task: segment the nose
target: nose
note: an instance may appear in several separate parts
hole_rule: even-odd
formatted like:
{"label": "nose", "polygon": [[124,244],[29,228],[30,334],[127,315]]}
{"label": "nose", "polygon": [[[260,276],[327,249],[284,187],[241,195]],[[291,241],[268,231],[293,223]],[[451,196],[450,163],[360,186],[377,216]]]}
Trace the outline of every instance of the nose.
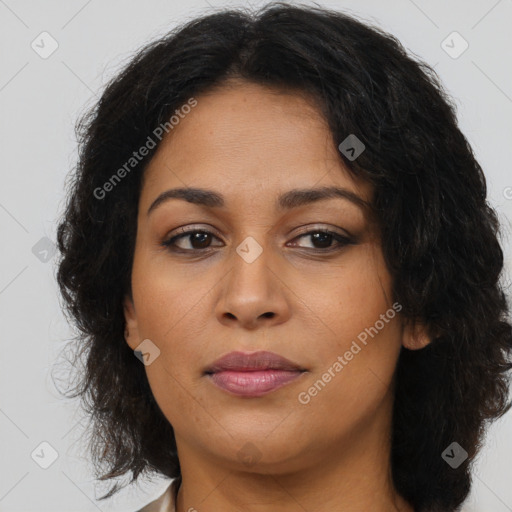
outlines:
{"label": "nose", "polygon": [[221,282],[221,295],[216,306],[216,314],[218,321],[227,326],[238,326],[250,330],[254,330],[260,327],[268,327],[284,322],[289,318],[290,310],[287,298],[289,288],[285,283],[286,276],[276,268],[275,259],[271,261],[270,249],[265,249],[254,261],[246,260],[234,251],[232,262],[232,266],[226,277]]}

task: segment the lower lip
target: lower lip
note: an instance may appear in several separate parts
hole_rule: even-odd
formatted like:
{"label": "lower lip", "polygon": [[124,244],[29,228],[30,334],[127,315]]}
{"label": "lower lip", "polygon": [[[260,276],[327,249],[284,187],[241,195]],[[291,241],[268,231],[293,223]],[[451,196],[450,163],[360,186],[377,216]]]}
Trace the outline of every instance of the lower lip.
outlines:
{"label": "lower lip", "polygon": [[218,387],[235,395],[249,397],[259,397],[282,387],[300,377],[305,372],[299,371],[273,370],[247,371],[233,371],[223,371],[208,375],[211,381]]}

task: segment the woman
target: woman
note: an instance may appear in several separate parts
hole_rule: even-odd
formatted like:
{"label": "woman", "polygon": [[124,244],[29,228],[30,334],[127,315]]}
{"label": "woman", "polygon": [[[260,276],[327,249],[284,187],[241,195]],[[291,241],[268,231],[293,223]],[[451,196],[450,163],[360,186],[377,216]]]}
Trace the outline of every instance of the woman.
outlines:
{"label": "woman", "polygon": [[[508,304],[499,282],[503,264],[496,214],[487,202],[484,175],[457,123],[454,107],[431,68],[411,58],[395,38],[340,12],[276,3],[255,14],[236,9],[198,18],[144,48],[105,89],[97,106],[80,124],[81,154],[57,236],[62,257],[57,278],[71,318],[80,329],[78,354],[86,354],[87,365],[73,396],[81,395],[94,424],[91,453],[101,481],[133,472],[132,482],[145,471],[174,479],[163,495],[142,511],[227,511],[370,510],[412,512],[456,510],[470,492],[471,466],[480,447],[486,423],[509,410],[508,391],[512,330],[507,318]],[[120,490],[117,483],[102,500]]]}

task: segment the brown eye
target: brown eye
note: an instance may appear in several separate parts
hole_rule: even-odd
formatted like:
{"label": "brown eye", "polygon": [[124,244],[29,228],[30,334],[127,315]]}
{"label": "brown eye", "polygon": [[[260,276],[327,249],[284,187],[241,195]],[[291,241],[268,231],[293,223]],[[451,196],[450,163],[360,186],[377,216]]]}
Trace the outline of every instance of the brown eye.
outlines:
{"label": "brown eye", "polygon": [[[192,230],[190,231],[181,233],[181,234],[173,237],[163,242],[164,245],[173,249],[175,248],[182,251],[190,251],[208,249],[212,239],[217,237],[208,231],[200,230]],[[179,240],[188,240],[189,247],[181,247],[175,243]]]}
{"label": "brown eye", "polygon": [[[335,250],[349,244],[353,243],[351,239],[338,233],[322,230],[316,230],[298,236],[295,240],[303,238],[308,238],[312,243],[313,247],[304,247],[307,249],[317,250],[327,252],[330,250]],[[332,247],[332,242],[336,242],[337,246]]]}

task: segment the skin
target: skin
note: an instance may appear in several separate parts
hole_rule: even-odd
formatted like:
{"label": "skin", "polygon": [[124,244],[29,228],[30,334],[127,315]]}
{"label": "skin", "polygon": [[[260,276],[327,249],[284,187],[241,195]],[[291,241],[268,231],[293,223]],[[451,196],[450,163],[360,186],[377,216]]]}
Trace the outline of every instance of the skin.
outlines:
{"label": "skin", "polygon": [[[198,104],[166,136],[146,169],[141,193],[132,277],[132,296],[124,302],[128,344],[133,350],[145,339],[151,339],[161,353],[145,370],[155,399],[174,430],[183,479],[178,495],[177,512],[200,511],[289,512],[347,510],[354,512],[372,510],[410,512],[414,509],[393,489],[389,455],[395,368],[401,347],[418,350],[430,342],[424,326],[407,322],[397,313],[312,399],[308,404],[299,403],[298,394],[308,390],[348,350],[357,336],[392,308],[391,278],[384,262],[378,233],[366,211],[346,199],[333,198],[282,211],[275,209],[276,196],[291,189],[337,185],[346,188],[369,203],[373,194],[370,184],[355,180],[346,170],[325,121],[312,101],[297,92],[268,89],[252,83],[234,82],[197,97]],[[202,371],[217,358],[234,350],[272,350],[309,370],[291,383],[260,398],[236,397],[214,386]],[[164,201],[148,215],[148,208],[163,191],[185,186],[212,189],[225,195],[225,207],[209,208],[178,199]],[[202,242],[186,236],[175,243],[190,254],[173,253],[161,243],[176,235],[178,227],[213,232]],[[327,229],[352,237],[354,243],[329,252],[329,242],[315,242],[310,234]],[[250,264],[240,257],[235,249],[251,235],[264,251]],[[239,456],[254,451],[252,462]],[[332,238],[331,249],[339,244]]]}

